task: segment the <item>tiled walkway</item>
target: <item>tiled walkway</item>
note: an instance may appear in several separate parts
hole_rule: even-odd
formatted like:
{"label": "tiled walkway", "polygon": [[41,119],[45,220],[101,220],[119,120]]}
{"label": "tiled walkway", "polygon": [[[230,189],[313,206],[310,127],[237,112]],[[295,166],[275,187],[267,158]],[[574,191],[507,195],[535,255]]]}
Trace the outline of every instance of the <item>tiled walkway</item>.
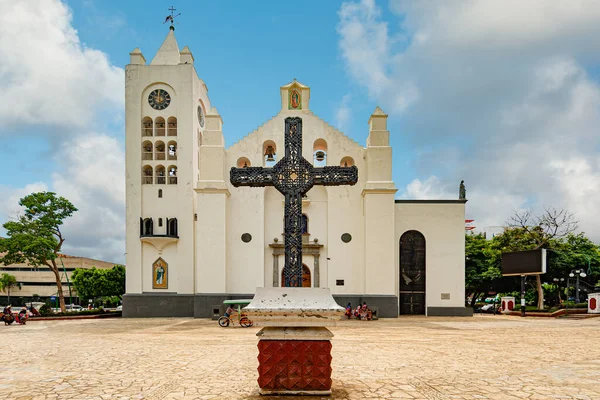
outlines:
{"label": "tiled walkway", "polygon": [[[498,316],[476,316],[472,318],[405,318],[367,322],[346,320],[333,329],[333,399],[339,399],[574,399],[600,399],[600,318],[583,320],[541,319]],[[257,328],[218,327],[215,321],[187,319],[111,319],[72,321],[32,321],[24,326],[0,326],[3,351],[0,363],[0,399],[257,399]]]}

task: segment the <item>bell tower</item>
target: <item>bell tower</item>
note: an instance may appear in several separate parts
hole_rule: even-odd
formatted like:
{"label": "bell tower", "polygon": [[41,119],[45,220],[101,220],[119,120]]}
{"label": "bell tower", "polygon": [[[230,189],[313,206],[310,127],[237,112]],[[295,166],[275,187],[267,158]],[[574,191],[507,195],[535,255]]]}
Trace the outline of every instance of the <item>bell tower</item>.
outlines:
{"label": "bell tower", "polygon": [[153,311],[166,301],[169,309],[179,310],[189,316],[194,310],[185,310],[185,306],[193,308],[193,296],[195,292],[195,226],[197,222],[196,197],[195,187],[199,178],[202,136],[208,121],[215,117],[216,111],[211,107],[205,83],[198,78],[194,57],[188,47],[179,48],[172,23],[175,16],[172,12],[165,22],[172,21],[168,33],[158,51],[149,64],[138,47],[130,53],[130,64],[126,66],[126,240],[127,285],[124,300],[125,316],[154,316]]}

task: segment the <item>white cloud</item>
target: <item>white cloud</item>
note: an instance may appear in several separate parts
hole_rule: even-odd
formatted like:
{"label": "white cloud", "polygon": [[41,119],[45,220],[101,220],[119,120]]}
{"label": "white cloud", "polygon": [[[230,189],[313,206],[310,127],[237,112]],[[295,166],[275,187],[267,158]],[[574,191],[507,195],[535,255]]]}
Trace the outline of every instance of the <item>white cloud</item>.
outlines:
{"label": "white cloud", "polygon": [[0,214],[3,220],[16,220],[19,215],[23,212],[23,208],[18,205],[20,199],[25,196],[34,192],[47,191],[48,189],[47,185],[42,182],[38,182],[26,185],[25,187],[16,189],[6,186],[0,186]]}
{"label": "white cloud", "polygon": [[[370,0],[345,4],[340,9],[340,49],[353,79],[358,81],[395,118],[402,117],[402,135],[410,135],[420,176],[406,187],[405,195],[425,197],[445,194],[440,182],[457,186],[462,178],[466,181],[468,193],[467,213],[480,225],[501,225],[514,210],[527,206],[537,209],[547,206],[564,207],[578,216],[582,228],[596,241],[600,241],[600,227],[593,223],[600,219],[600,209],[593,206],[600,198],[600,164],[598,160],[600,115],[600,84],[588,72],[588,68],[600,65],[600,42],[593,39],[600,35],[600,3],[583,1],[500,1],[390,2],[395,14],[382,19],[382,11]],[[455,187],[449,189],[450,198],[456,198]]]}
{"label": "white cloud", "polygon": [[3,98],[10,101],[10,107],[0,107],[0,122],[4,127],[19,126],[30,124],[60,127],[56,132],[63,132],[84,127],[93,119],[99,110],[121,110],[124,103],[124,70],[111,65],[105,53],[87,47],[81,43],[76,31],[71,25],[72,16],[67,6],[57,0],[34,0],[22,1],[0,0],[0,61],[0,88]]}
{"label": "white cloud", "polygon": [[[10,99],[11,105],[0,109],[0,122],[9,134],[15,134],[14,130],[21,126],[36,125],[35,136],[44,136],[52,143],[54,151],[45,162],[54,164],[57,168],[49,183],[24,184],[20,187],[0,186],[0,215],[7,219],[19,212],[18,199],[31,192],[50,190],[70,200],[80,210],[65,222],[63,231],[66,238],[63,251],[70,254],[123,263],[125,248],[125,185],[124,150],[120,142],[106,133],[95,133],[96,122],[104,112],[110,111],[118,118],[122,118],[124,106],[124,71],[112,65],[105,53],[82,45],[76,31],[71,24],[72,17],[67,7],[57,0],[8,1],[0,0],[0,60],[0,88],[5,98]],[[69,134],[55,136],[56,132]]]}
{"label": "white cloud", "polygon": [[335,125],[340,131],[344,132],[347,128],[351,120],[351,110],[349,104],[351,100],[351,94],[346,94],[342,99],[338,107],[335,112]]}
{"label": "white cloud", "polygon": [[72,202],[79,210],[72,218],[65,223],[64,230],[66,240],[64,251],[115,262],[123,262],[125,250],[125,157],[123,149],[116,139],[101,135],[93,135],[79,138],[56,159],[62,167],[62,173],[54,174],[52,186],[55,191]]}
{"label": "white cloud", "polygon": [[393,110],[402,111],[419,97],[418,89],[410,80],[396,81],[389,75],[388,64],[390,53],[394,40],[389,36],[387,24],[380,21],[381,11],[375,4],[374,0],[365,0],[359,3],[344,3],[341,8],[339,14],[341,22],[337,28],[340,35],[340,48],[354,78],[368,89],[370,96],[374,98],[385,97],[394,99],[391,103]]}
{"label": "white cloud", "polygon": [[407,185],[405,191],[398,197],[405,199],[449,199],[458,198],[458,185],[457,188],[456,193],[451,192],[449,188],[444,186],[437,176],[432,176],[423,181],[415,179]]}

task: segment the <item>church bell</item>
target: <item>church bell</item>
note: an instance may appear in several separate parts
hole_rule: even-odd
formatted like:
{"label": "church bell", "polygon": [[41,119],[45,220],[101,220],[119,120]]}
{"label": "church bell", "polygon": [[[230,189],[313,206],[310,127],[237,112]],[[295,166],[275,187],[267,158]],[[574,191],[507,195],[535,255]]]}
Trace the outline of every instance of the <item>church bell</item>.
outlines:
{"label": "church bell", "polygon": [[266,157],[266,161],[271,162],[275,161],[274,155],[275,155],[273,146],[268,146],[265,154],[267,158]]}
{"label": "church bell", "polygon": [[320,162],[325,160],[325,152],[321,150],[320,150],[316,152],[315,157],[316,155],[316,160]]}

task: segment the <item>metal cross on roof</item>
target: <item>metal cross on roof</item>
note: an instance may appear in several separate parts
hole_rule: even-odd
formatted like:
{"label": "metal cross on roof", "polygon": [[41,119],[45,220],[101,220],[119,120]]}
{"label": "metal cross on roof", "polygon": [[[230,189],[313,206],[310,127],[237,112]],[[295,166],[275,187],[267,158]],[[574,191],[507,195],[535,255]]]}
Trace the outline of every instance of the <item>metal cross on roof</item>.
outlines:
{"label": "metal cross on roof", "polygon": [[166,17],[164,22],[163,23],[163,24],[167,22],[168,21],[170,21],[170,29],[174,30],[174,19],[182,14],[180,13],[179,13],[175,15],[174,13],[176,10],[172,5],[168,10],[172,13]]}
{"label": "metal cross on roof", "polygon": [[256,167],[230,168],[230,181],[234,187],[244,186],[257,187],[273,186],[285,196],[284,226],[285,265],[283,270],[285,286],[291,286],[298,287],[302,286],[302,197],[315,185],[333,186],[344,185],[355,185],[358,180],[358,170],[356,166],[346,167],[329,166],[321,167],[315,167],[302,156],[302,119],[298,117],[287,117],[285,121],[285,156],[271,168]]}

